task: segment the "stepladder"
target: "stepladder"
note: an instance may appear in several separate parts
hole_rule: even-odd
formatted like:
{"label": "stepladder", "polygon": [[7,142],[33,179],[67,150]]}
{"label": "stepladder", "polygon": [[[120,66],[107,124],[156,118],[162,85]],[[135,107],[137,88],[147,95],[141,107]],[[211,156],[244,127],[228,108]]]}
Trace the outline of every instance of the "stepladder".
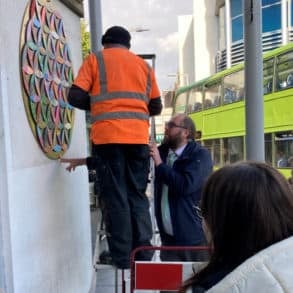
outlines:
{"label": "stepladder", "polygon": [[[100,255],[104,252],[108,251],[107,239],[107,235],[104,221],[103,216],[103,207],[98,195],[95,195],[94,207],[92,205],[92,212],[95,218],[94,220],[96,228],[92,233],[95,234],[95,239],[93,247],[92,275],[89,293],[97,293],[104,292],[103,286],[107,286],[111,287],[108,292],[114,293],[118,293],[121,286],[121,283],[119,286],[119,273],[117,268],[109,264],[101,263],[100,259]],[[103,279],[109,279],[104,284],[99,284],[100,279],[101,275]]]}

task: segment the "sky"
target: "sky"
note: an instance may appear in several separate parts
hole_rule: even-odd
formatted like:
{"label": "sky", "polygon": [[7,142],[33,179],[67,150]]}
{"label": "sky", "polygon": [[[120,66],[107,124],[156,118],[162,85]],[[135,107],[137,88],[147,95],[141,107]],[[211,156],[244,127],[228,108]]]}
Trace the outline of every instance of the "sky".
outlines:
{"label": "sky", "polygon": [[[193,0],[129,0],[101,0],[102,22],[103,32],[112,25],[119,25],[124,27],[130,31],[132,37],[131,44],[131,51],[137,54],[156,54],[156,76],[160,90],[166,90],[174,88],[175,76],[178,70],[178,15],[188,15],[192,14]],[[85,0],[85,17],[88,17],[87,2],[91,0]],[[139,28],[147,29],[150,31],[138,32],[133,32]]]}

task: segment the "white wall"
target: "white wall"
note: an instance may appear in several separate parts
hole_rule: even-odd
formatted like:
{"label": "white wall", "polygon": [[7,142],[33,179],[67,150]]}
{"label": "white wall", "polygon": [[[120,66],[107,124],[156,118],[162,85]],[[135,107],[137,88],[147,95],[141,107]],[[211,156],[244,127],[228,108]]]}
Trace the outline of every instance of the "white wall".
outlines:
{"label": "white wall", "polygon": [[10,233],[9,204],[8,201],[7,166],[6,161],[7,155],[6,143],[8,131],[6,131],[7,113],[8,108],[4,103],[4,99],[2,99],[3,93],[5,94],[7,91],[2,86],[1,82],[5,76],[2,71],[3,66],[1,66],[2,60],[0,63],[0,118],[0,220],[1,218],[0,227],[0,289],[7,293],[13,293],[12,268],[11,250]]}
{"label": "white wall", "polygon": [[185,15],[183,16],[179,16],[178,19],[179,44],[179,76],[180,86],[186,85],[195,81],[195,76],[194,74],[195,70],[194,66],[195,62],[194,57],[194,40],[193,19],[193,15]]}
{"label": "white wall", "polygon": [[[89,199],[89,192],[86,167],[82,167],[70,175],[58,161],[48,159],[43,153],[36,142],[28,122],[22,97],[19,67],[19,43],[23,14],[29,1],[21,0],[16,1],[6,0],[1,0],[0,19],[0,158],[0,244],[1,253],[5,255],[0,260],[0,273],[5,272],[5,278],[0,280],[0,291],[20,293],[87,293],[90,284],[91,270],[91,249]],[[73,61],[75,75],[81,62],[79,18],[62,4],[55,0],[54,5],[62,16],[63,22]],[[70,157],[80,157],[86,155],[86,139],[84,112],[76,110],[74,129],[70,147],[65,156]]]}
{"label": "white wall", "polygon": [[197,81],[215,73],[215,62],[214,58],[218,49],[218,32],[217,17],[215,16],[216,6],[216,0],[211,0],[207,1],[203,0],[194,0],[193,10],[194,24],[194,38],[195,54],[194,52],[195,60],[195,78]]}

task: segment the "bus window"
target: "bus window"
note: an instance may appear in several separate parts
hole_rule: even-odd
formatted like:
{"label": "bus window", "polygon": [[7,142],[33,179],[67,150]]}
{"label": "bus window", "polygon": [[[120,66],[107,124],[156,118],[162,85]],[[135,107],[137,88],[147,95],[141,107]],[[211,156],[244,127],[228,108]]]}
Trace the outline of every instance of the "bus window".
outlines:
{"label": "bus window", "polygon": [[230,138],[224,138],[223,141],[224,149],[222,150],[223,156],[223,160],[224,164],[233,163],[244,159],[243,144],[243,137],[234,137]]}
{"label": "bus window", "polygon": [[223,104],[227,104],[239,101],[244,99],[244,71],[242,68],[242,70],[235,72],[224,77],[224,91]]}
{"label": "bus window", "polygon": [[293,52],[288,52],[278,57],[277,66],[277,88],[280,89],[284,89],[288,88],[293,87]]}
{"label": "bus window", "polygon": [[229,104],[234,102],[235,98],[235,92],[232,90],[228,88],[225,88],[224,91],[223,104]]}
{"label": "bus window", "polygon": [[273,88],[273,74],[274,66],[273,68],[274,63],[274,59],[272,58],[268,60],[266,60],[264,61],[263,66],[263,92],[264,94],[268,94],[272,92]]}
{"label": "bus window", "polygon": [[291,164],[291,158],[293,155],[293,131],[286,131],[288,132],[283,132],[275,133],[275,146],[276,152],[275,157],[276,167],[281,168],[285,168],[290,167],[289,164],[289,159]]}
{"label": "bus window", "polygon": [[191,110],[191,112],[195,112],[200,111],[202,110],[203,94],[201,88],[200,86],[200,88],[196,88],[192,89],[189,95],[188,104],[188,108],[192,109]]}
{"label": "bus window", "polygon": [[264,140],[265,144],[265,159],[266,163],[270,164],[271,166],[272,164],[272,135],[270,132],[269,134],[265,134]]}
{"label": "bus window", "polygon": [[188,94],[188,92],[183,92],[177,96],[175,100],[175,104],[173,110],[174,108],[174,112],[173,114],[183,113],[187,112],[186,106]]}
{"label": "bus window", "polygon": [[215,139],[211,140],[205,140],[204,143],[205,147],[209,150],[213,161],[213,165],[216,166],[220,166],[221,161],[220,160],[220,139]]}
{"label": "bus window", "polygon": [[204,109],[212,108],[213,107],[220,106],[221,102],[221,87],[220,80],[215,83],[206,86],[204,100]]}

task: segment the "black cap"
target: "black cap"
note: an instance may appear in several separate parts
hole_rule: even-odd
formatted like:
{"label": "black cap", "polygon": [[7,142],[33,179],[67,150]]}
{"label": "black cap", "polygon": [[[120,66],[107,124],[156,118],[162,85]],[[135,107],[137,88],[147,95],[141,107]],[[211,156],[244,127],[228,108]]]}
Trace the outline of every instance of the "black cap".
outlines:
{"label": "black cap", "polygon": [[120,44],[128,48],[129,50],[130,46],[130,42],[131,36],[129,32],[125,29],[122,27],[118,26],[114,26],[110,28],[109,28],[102,37],[101,44],[102,42],[102,45],[111,43],[112,44]]}

